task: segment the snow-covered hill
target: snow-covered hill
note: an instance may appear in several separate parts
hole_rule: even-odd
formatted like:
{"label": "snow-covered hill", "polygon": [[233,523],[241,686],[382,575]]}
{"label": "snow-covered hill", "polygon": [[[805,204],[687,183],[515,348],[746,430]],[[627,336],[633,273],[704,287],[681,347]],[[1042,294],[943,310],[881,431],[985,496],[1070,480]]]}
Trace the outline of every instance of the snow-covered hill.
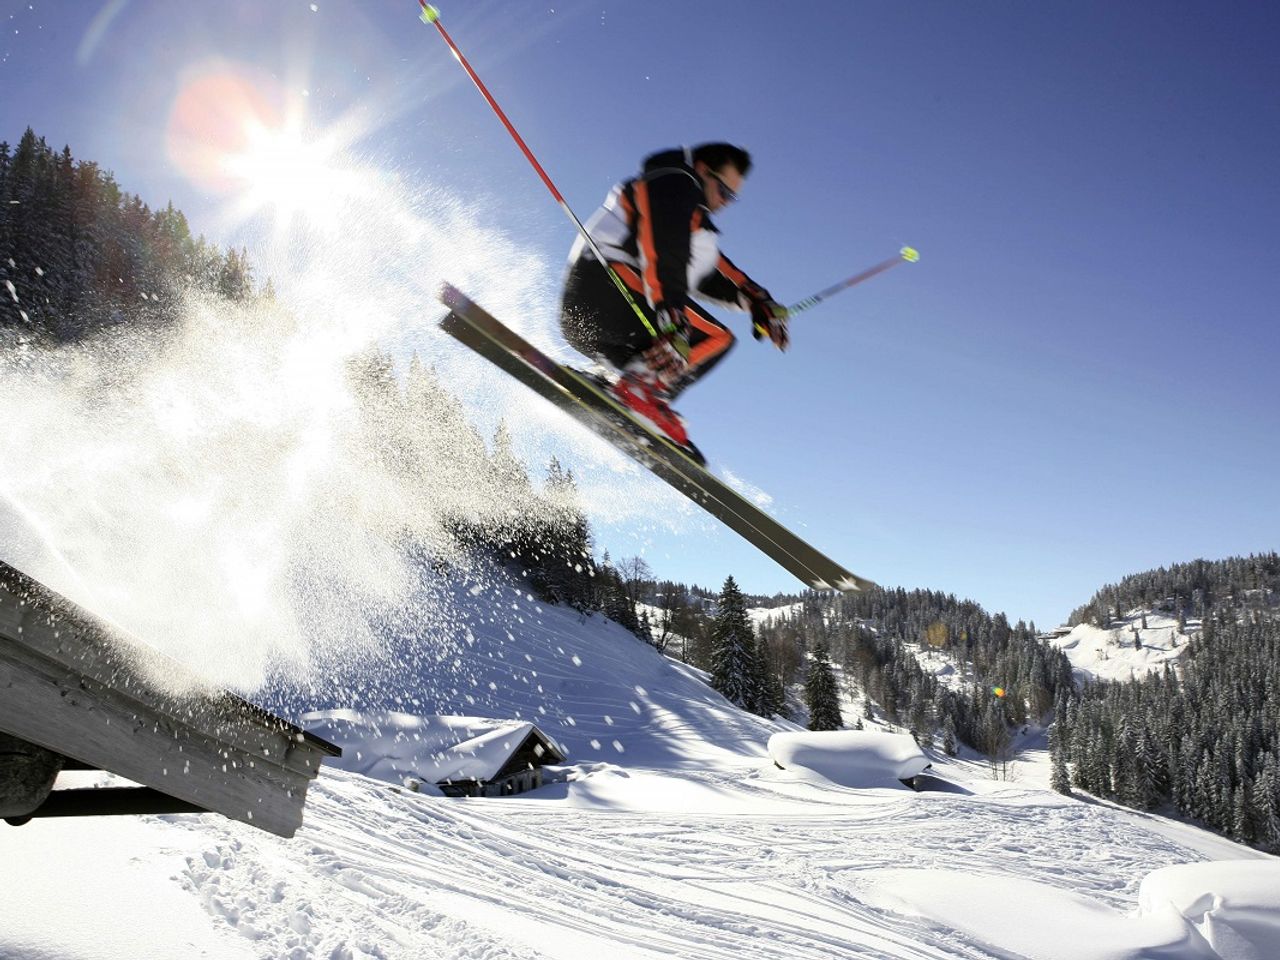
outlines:
{"label": "snow-covered hill", "polygon": [[[1233,929],[1280,950],[1280,866],[1276,861],[1183,824],[1048,792],[1043,753],[1030,753],[1007,781],[992,781],[981,764],[933,760],[946,789],[916,794],[904,788],[849,789],[804,769],[778,770],[765,753],[769,735],[783,727],[740,712],[704,685],[697,672],[666,659],[605,620],[539,604],[507,583],[435,594],[398,630],[385,659],[334,685],[327,699],[361,710],[533,720],[569,752],[568,765],[542,790],[503,800],[448,800],[342,770],[325,771],[311,789],[304,828],[287,842],[216,817],[41,821],[0,831],[5,868],[0,874],[0,957],[11,958],[487,958],[987,958],[1245,957],[1228,946]],[[1192,872],[1144,879],[1163,868],[1187,864]],[[1242,861],[1216,875],[1202,861]],[[387,749],[373,734],[363,749]],[[395,743],[399,763],[413,752]]]}
{"label": "snow-covered hill", "polygon": [[1123,681],[1142,677],[1179,660],[1201,628],[1198,620],[1188,621],[1184,633],[1176,619],[1155,611],[1138,609],[1132,611],[1122,620],[1115,621],[1109,629],[1083,624],[1050,636],[1050,641],[1061,648],[1070,660],[1079,680],[1101,679]]}

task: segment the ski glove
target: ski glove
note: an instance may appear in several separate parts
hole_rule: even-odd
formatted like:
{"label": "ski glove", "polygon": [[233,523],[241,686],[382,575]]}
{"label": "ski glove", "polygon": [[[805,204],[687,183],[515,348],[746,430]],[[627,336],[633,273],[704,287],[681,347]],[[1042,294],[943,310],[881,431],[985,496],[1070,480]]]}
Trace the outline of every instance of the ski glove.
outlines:
{"label": "ski glove", "polygon": [[645,363],[661,384],[666,387],[680,379],[688,368],[691,347],[689,337],[689,325],[683,309],[660,304],[656,310],[658,335],[653,344],[644,353]]}
{"label": "ski glove", "polygon": [[786,307],[768,298],[752,301],[751,307],[753,336],[757,341],[766,336],[783,352],[789,347],[788,313]]}
{"label": "ski glove", "polygon": [[[684,376],[690,364],[687,357],[688,341],[686,337],[674,335],[665,335],[655,340],[653,344],[643,352],[642,357],[657,386],[663,391],[667,391]],[[683,353],[680,347],[683,343]]]}
{"label": "ski glove", "polygon": [[689,325],[687,317],[683,308],[659,304],[655,312],[658,337],[670,339],[674,348],[687,360],[690,351],[689,340]]}

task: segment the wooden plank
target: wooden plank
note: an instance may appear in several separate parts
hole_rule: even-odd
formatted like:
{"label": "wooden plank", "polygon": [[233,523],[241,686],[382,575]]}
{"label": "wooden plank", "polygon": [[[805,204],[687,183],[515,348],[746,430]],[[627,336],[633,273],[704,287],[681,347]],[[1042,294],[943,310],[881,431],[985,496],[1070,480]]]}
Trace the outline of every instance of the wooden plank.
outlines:
{"label": "wooden plank", "polygon": [[[306,791],[324,756],[338,755],[339,749],[234,696],[197,685],[180,666],[106,628],[100,621],[31,579],[0,562],[0,730],[195,805],[288,837],[300,824]],[[186,694],[176,697],[151,678],[162,665],[168,678],[188,681]]]}
{"label": "wooden plank", "polygon": [[20,637],[23,646],[79,674],[127,695],[133,690],[151,712],[182,717],[186,725],[196,727],[237,749],[270,759],[304,775],[314,776],[324,756],[338,749],[241,699],[202,682],[178,664],[118,631],[113,631],[91,614],[18,571],[0,562],[0,635]]}

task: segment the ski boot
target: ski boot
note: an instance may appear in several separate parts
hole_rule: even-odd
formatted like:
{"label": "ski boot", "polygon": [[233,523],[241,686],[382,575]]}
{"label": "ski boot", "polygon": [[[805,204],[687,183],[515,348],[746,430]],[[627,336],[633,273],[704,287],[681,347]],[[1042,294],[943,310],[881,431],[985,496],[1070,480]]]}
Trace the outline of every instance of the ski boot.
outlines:
{"label": "ski boot", "polygon": [[638,420],[654,432],[664,437],[688,455],[700,466],[705,466],[705,459],[695,445],[690,441],[684,419],[669,405],[667,392],[657,378],[637,365],[624,370],[619,378],[611,386],[611,394]]}

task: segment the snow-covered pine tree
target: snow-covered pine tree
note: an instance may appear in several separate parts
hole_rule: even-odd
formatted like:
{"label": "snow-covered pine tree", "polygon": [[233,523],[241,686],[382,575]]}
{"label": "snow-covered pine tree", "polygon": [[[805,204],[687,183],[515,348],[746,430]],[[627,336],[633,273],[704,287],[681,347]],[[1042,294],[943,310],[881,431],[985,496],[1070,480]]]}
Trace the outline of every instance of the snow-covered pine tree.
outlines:
{"label": "snow-covered pine tree", "polygon": [[819,643],[812,654],[805,682],[805,700],[810,712],[809,729],[817,731],[842,729],[843,725],[839,702],[839,692],[826,644]]}
{"label": "snow-covered pine tree", "polygon": [[711,678],[712,687],[738,706],[751,710],[757,706],[759,699],[755,638],[746,610],[745,600],[733,577],[729,576],[724,583],[719,600],[719,608],[712,625]]}
{"label": "snow-covered pine tree", "polygon": [[944,752],[947,756],[954,757],[958,755],[958,742],[954,719],[950,713],[947,713],[943,720],[943,740],[942,747]]}
{"label": "snow-covered pine tree", "polygon": [[1064,736],[1060,724],[1056,722],[1049,728],[1049,743],[1051,763],[1051,788],[1058,793],[1070,796],[1072,791],[1063,743]]}
{"label": "snow-covered pine tree", "polygon": [[781,671],[770,654],[769,647],[762,636],[757,640],[756,653],[756,661],[759,674],[759,696],[756,712],[767,719],[777,716],[788,717],[785,686],[783,682]]}

